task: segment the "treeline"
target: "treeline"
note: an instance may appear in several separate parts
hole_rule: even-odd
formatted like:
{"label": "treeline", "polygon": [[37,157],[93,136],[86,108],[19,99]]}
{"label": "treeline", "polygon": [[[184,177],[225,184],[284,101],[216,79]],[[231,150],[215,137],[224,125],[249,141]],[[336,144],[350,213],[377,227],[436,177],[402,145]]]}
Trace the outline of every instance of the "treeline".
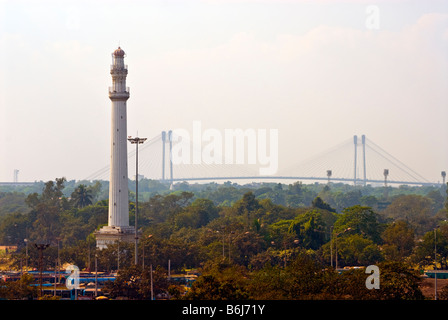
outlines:
{"label": "treeline", "polygon": [[[173,189],[168,185],[152,182],[158,191],[150,190],[151,196],[139,202],[139,267],[134,267],[134,243],[118,243],[100,251],[96,249],[94,232],[107,223],[108,202],[104,197],[104,185],[100,182],[73,185],[62,178],[44,183],[40,192],[19,193],[3,191],[0,201],[12,200],[0,219],[0,240],[2,244],[18,245],[19,251],[2,259],[4,268],[39,268],[39,253],[33,244],[46,243],[50,245],[43,253],[43,267],[48,270],[66,264],[75,264],[81,269],[93,270],[96,261],[99,271],[120,271],[118,280],[104,288],[114,297],[125,296],[138,299],[148,299],[149,265],[154,267],[154,287],[157,293],[169,292],[172,298],[182,298],[182,288],[165,280],[169,262],[172,273],[192,268],[200,270],[201,275],[184,298],[193,299],[360,299],[421,298],[419,270],[433,267],[436,259],[438,268],[447,268],[448,235],[446,187],[394,188],[386,200],[383,188],[355,187],[344,185],[263,184],[248,186],[241,186],[229,183],[201,185],[180,184]],[[365,290],[366,276],[360,268],[339,275],[332,271],[337,266],[366,266],[372,264],[379,265],[383,276],[380,291]],[[130,196],[130,224],[134,225],[135,205],[131,189]]]}
{"label": "treeline", "polygon": [[[349,266],[374,264],[383,261],[405,261],[421,268],[433,264],[434,250],[434,229],[436,229],[439,267],[447,267],[448,233],[446,198],[446,189],[434,188],[425,189],[427,195],[413,194],[405,186],[403,195],[392,195],[383,210],[378,209],[377,203],[384,201],[371,194],[380,192],[369,187],[357,189],[344,186],[303,185],[299,183],[288,185],[273,184],[250,187],[227,183],[222,185],[189,186],[190,189],[198,188],[196,192],[181,190],[164,190],[139,203],[139,229],[141,233],[139,259],[147,264],[166,266],[169,259],[173,269],[198,268],[208,261],[223,259],[250,269],[262,268],[267,263],[286,266],[296,250],[304,250],[317,261],[325,265]],[[101,183],[77,185],[68,197],[65,188],[66,180],[62,178],[45,183],[41,192],[30,193],[23,198],[28,210],[4,214],[0,221],[0,243],[19,246],[19,253],[15,255],[15,267],[27,265],[37,267],[38,252],[33,247],[33,243],[47,243],[51,246],[44,252],[48,269],[54,267],[58,254],[62,263],[75,263],[80,269],[92,267],[95,251],[95,240],[93,232],[107,223],[108,202],[97,197],[103,192]],[[116,270],[119,266],[124,267],[133,260],[133,244],[121,244],[107,249],[98,254],[99,267],[104,270]],[[130,225],[134,223],[135,202],[130,201]],[[296,205],[283,205],[279,199],[296,203]],[[340,209],[337,203],[347,203],[351,205]],[[341,188],[349,188],[345,194]],[[28,249],[28,260],[24,260]]]}
{"label": "treeline", "polygon": [[[381,271],[381,284],[379,290],[369,290],[366,286],[367,275],[364,269],[354,269],[338,273],[331,268],[324,268],[308,254],[302,250],[297,250],[286,266],[273,265],[268,263],[261,269],[250,269],[240,265],[223,261],[208,262],[201,270],[201,274],[188,291],[177,282],[169,278],[165,269],[158,267],[152,273],[152,284],[150,269],[139,266],[130,266],[120,272],[116,280],[107,284],[103,291],[115,300],[124,297],[131,299],[151,299],[151,290],[154,296],[169,294],[169,299],[202,300],[329,300],[398,300],[421,300],[425,298],[420,288],[421,277],[417,271],[409,269],[406,265],[400,262],[382,262],[377,265]],[[444,300],[448,298],[448,290],[443,289],[438,297]]]}
{"label": "treeline", "polygon": [[[297,182],[290,184],[268,183],[255,183],[243,185],[227,182],[221,184],[213,183],[199,184],[177,183],[173,186],[168,182],[146,179],[140,179],[139,184],[139,201],[147,201],[155,195],[166,195],[176,191],[194,192],[195,198],[204,198],[212,200],[216,206],[230,206],[240,199],[244,193],[252,191],[258,199],[269,199],[276,204],[288,207],[309,207],[314,199],[318,196],[340,213],[344,208],[358,204],[371,207],[375,210],[382,210],[395,198],[404,195],[422,195],[432,201],[433,211],[439,210],[444,206],[446,186],[439,187],[435,186],[409,186],[403,185],[396,187],[353,186],[348,184],[333,183],[329,186],[324,184],[304,184]],[[46,187],[47,182],[40,181],[28,186],[0,186],[0,218],[6,214],[16,212],[28,212],[31,208],[24,202],[27,196],[34,193],[40,194]],[[109,181],[86,181],[64,180],[64,187],[61,191],[63,196],[69,199],[73,193],[80,185],[84,185],[89,191],[92,203],[108,199]],[[135,181],[129,180],[129,195],[131,201],[135,201]]]}

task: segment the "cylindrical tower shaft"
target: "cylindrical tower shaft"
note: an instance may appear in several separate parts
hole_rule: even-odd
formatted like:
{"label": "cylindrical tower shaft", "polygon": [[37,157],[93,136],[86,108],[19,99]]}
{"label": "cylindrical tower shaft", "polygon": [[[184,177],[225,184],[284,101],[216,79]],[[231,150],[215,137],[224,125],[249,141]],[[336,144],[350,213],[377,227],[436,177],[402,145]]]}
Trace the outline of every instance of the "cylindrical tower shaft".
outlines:
{"label": "cylindrical tower shaft", "polygon": [[366,186],[367,179],[366,176],[366,139],[365,135],[362,135],[362,139],[363,157],[363,174],[364,186]]}
{"label": "cylindrical tower shaft", "polygon": [[165,179],[165,152],[166,136],[166,132],[164,131],[162,131],[162,181],[166,180]]}
{"label": "cylindrical tower shaft", "polygon": [[388,199],[388,193],[387,178],[389,174],[389,169],[384,169],[383,173],[384,175],[384,197],[387,202]]}
{"label": "cylindrical tower shaft", "polygon": [[170,162],[170,181],[173,182],[173,169],[172,152],[172,141],[173,139],[172,135],[172,131],[171,129],[168,133],[169,144]]}
{"label": "cylindrical tower shaft", "polygon": [[356,185],[357,177],[357,137],[355,134],[354,139],[354,185]]}
{"label": "cylindrical tower shaft", "polygon": [[129,226],[128,180],[127,145],[127,117],[126,102],[129,97],[129,89],[126,87],[127,67],[124,63],[124,52],[120,47],[112,53],[113,63],[111,67],[112,85],[109,89],[109,97],[112,101],[111,120],[111,157],[109,195],[109,207],[108,226],[125,227]]}

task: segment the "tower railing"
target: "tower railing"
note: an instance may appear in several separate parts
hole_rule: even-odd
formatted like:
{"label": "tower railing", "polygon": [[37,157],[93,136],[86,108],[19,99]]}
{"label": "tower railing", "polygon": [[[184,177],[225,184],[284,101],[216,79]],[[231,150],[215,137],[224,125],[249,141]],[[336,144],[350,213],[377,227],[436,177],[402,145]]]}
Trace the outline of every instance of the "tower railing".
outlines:
{"label": "tower railing", "polygon": [[120,67],[113,64],[110,65],[110,69],[111,71],[114,70],[128,70],[128,65],[123,65],[123,67]]}
{"label": "tower railing", "polygon": [[114,90],[114,88],[113,87],[109,87],[108,90],[109,93],[125,93],[129,94],[130,92],[130,88],[128,87],[127,86],[125,91],[118,91]]}

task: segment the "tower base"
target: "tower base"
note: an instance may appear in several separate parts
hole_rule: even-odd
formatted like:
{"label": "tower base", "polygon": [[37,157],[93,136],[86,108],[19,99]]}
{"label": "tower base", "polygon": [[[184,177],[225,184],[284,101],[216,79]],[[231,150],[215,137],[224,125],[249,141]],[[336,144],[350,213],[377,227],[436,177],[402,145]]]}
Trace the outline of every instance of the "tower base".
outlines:
{"label": "tower base", "polygon": [[120,241],[129,242],[135,242],[135,228],[132,226],[124,227],[108,226],[104,226],[98,231],[94,233],[96,238],[97,248],[101,249],[105,249],[109,245]]}

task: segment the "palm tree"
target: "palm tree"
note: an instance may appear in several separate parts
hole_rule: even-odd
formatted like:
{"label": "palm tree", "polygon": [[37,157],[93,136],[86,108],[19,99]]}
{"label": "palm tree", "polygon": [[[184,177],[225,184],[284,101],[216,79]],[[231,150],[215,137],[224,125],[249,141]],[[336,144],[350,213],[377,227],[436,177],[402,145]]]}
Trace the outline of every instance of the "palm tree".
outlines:
{"label": "palm tree", "polygon": [[75,206],[81,208],[86,206],[92,204],[92,197],[91,190],[87,189],[85,185],[81,184],[75,189],[71,195],[71,198]]}

